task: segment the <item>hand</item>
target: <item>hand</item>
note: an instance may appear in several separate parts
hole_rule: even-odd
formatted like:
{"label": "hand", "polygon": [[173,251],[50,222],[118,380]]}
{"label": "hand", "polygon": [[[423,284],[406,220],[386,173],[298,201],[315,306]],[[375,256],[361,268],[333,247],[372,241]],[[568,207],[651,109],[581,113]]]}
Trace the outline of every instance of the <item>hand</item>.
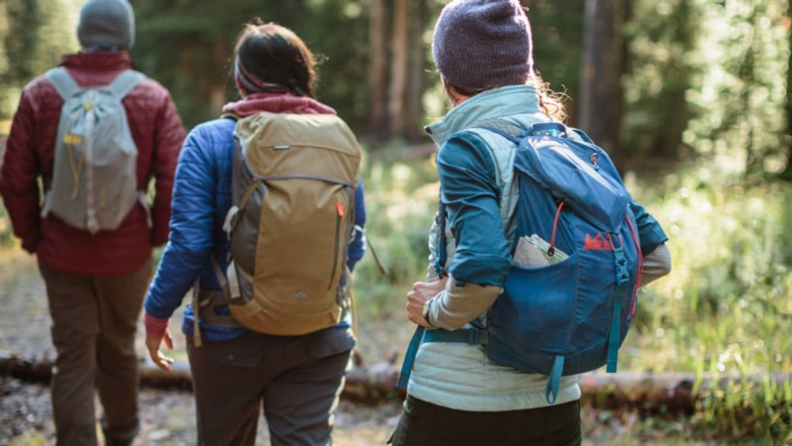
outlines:
{"label": "hand", "polygon": [[165,371],[170,371],[174,361],[171,357],[166,356],[160,351],[160,347],[163,340],[167,349],[172,350],[173,344],[169,330],[166,330],[163,338],[149,337],[148,335],[145,342],[152,360],[159,368]]}
{"label": "hand", "polygon": [[445,289],[448,278],[446,277],[439,280],[431,282],[418,282],[414,284],[412,291],[407,294],[407,301],[406,308],[408,319],[419,326],[428,327],[432,327],[424,317],[424,304],[430,299],[436,296]]}

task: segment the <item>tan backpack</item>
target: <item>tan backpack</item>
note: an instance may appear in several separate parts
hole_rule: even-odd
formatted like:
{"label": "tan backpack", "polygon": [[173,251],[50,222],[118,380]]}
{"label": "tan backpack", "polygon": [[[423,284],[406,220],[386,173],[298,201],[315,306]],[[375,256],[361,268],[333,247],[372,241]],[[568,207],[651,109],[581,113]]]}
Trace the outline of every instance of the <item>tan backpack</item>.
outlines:
{"label": "tan backpack", "polygon": [[238,120],[236,125],[232,183],[232,206],[226,218],[225,230],[229,233],[232,261],[227,270],[227,302],[234,320],[248,329],[272,335],[302,335],[335,325],[339,322],[345,298],[340,283],[345,272],[349,244],[354,234],[354,208],[362,151],[353,133],[341,119],[332,114],[284,114],[260,113]]}

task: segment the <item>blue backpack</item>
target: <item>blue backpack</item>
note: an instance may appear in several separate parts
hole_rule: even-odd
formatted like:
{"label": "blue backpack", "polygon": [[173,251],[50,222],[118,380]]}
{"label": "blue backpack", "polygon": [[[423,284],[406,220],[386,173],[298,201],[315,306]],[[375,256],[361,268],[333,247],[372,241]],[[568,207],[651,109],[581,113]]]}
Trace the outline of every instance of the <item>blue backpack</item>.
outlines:
{"label": "blue backpack", "polygon": [[[549,404],[555,403],[562,376],[578,374],[596,369],[607,364],[607,372],[616,372],[618,350],[626,335],[636,308],[636,294],[642,268],[642,257],[635,216],[630,206],[631,200],[614,165],[606,153],[581,132],[558,123],[536,123],[528,131],[502,120],[489,120],[473,126],[499,134],[518,145],[514,161],[515,181],[519,181],[516,236],[512,253],[516,259],[526,258],[534,263],[521,266],[513,265],[507,277],[503,292],[488,311],[483,326],[478,318],[470,323],[475,327],[451,331],[419,328],[410,343],[398,385],[405,386],[420,342],[462,342],[481,346],[493,363],[547,376],[546,398]],[[440,240],[437,267],[439,272],[445,263],[445,240]],[[441,202],[439,216],[441,238],[445,231],[445,208]]]}

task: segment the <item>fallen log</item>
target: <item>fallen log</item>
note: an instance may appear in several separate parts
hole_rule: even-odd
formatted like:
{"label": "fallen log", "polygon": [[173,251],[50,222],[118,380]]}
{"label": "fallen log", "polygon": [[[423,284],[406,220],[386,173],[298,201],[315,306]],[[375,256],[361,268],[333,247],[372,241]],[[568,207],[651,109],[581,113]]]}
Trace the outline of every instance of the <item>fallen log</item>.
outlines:
{"label": "fallen log", "polygon": [[35,359],[36,358],[29,359],[21,358],[18,353],[10,351],[0,350],[0,376],[5,377],[12,377],[26,382],[41,383],[49,383],[51,374],[53,362],[47,358]]}
{"label": "fallen log", "polygon": [[[593,372],[580,375],[578,379],[584,403],[596,407],[609,409],[633,407],[643,412],[655,412],[661,410],[676,413],[692,414],[696,408],[696,404],[708,395],[712,389],[727,389],[730,383],[760,383],[767,379],[780,385],[792,379],[792,374],[760,374],[744,377],[733,375],[717,375],[705,374],[698,376],[694,373],[648,373],[622,372],[611,374]],[[400,368],[390,363],[368,365],[358,362],[347,374],[345,386],[341,394],[342,399],[359,403],[375,404],[386,401],[401,401],[405,396],[405,390],[396,387]],[[51,377],[52,361],[45,359],[26,359],[13,352],[0,351],[0,376],[14,378],[27,382],[48,383]],[[170,372],[161,371],[147,358],[140,364],[141,385],[146,387],[175,389],[191,391],[192,387],[189,365],[186,361],[177,361]]]}

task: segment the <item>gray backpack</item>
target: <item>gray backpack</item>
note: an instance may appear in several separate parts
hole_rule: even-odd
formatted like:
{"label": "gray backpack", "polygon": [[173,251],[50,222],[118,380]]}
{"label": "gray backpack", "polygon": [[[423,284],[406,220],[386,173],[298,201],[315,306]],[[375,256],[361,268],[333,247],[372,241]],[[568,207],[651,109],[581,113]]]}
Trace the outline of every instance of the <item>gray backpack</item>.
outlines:
{"label": "gray backpack", "polygon": [[140,203],[148,210],[145,193],[137,189],[137,149],[130,132],[125,109],[121,101],[138,82],[145,78],[144,74],[131,70],[124,71],[109,85],[84,88],[78,86],[64,67],[58,67],[48,71],[45,75],[55,88],[64,102],[61,112],[56,142],[52,185],[45,197],[42,217],[46,217],[50,212],[72,226],[95,233],[101,230],[116,230],[135,204]]}

